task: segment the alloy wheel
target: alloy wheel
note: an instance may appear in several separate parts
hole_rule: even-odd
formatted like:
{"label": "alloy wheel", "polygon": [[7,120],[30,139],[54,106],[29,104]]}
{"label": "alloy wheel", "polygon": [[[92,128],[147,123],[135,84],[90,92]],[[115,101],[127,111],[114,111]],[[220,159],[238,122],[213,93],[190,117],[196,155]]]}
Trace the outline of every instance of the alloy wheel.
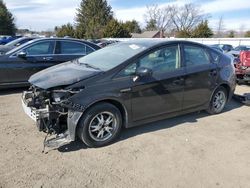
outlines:
{"label": "alloy wheel", "polygon": [[213,104],[213,105],[215,112],[221,112],[223,109],[226,103],[226,96],[224,92],[222,91],[218,91],[214,97]]}
{"label": "alloy wheel", "polygon": [[110,112],[103,112],[99,113],[92,118],[90,122],[88,131],[90,136],[93,140],[101,142],[101,141],[105,141],[112,137],[116,129],[117,125],[117,120],[114,114]]}

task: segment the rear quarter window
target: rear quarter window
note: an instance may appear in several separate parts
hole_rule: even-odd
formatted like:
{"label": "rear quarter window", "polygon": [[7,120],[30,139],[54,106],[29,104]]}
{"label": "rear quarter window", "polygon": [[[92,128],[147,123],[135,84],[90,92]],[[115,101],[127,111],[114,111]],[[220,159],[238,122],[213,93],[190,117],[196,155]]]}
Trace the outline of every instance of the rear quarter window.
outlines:
{"label": "rear quarter window", "polygon": [[220,57],[221,55],[218,53],[214,51],[210,50],[209,50],[211,57],[213,63],[219,63]]}
{"label": "rear quarter window", "polygon": [[192,66],[196,66],[205,64],[209,64],[210,62],[209,54],[207,52],[203,47],[190,45],[184,45],[184,53],[185,63],[187,67]]}

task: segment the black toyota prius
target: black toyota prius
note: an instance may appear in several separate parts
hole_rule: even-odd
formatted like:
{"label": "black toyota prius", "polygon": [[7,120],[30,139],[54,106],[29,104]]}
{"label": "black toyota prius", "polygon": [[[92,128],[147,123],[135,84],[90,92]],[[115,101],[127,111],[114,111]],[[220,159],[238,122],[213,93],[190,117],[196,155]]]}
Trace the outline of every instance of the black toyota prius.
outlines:
{"label": "black toyota prius", "polygon": [[81,57],[101,48],[93,43],[87,41],[69,38],[40,38],[28,42],[14,49],[7,52],[6,54],[0,55],[0,88],[7,88],[20,87],[27,86],[29,77],[33,74],[39,71],[54,65],[72,60]]}
{"label": "black toyota prius", "polygon": [[99,50],[79,59],[58,65],[44,70],[30,77],[29,81],[32,87],[23,93],[22,102],[24,110],[36,123],[39,130],[49,133],[58,135],[44,143],[48,146],[58,146],[75,140],[77,136],[89,147],[99,147],[109,144],[117,138],[123,127],[127,128],[195,111],[206,110],[211,114],[221,113],[226,104],[230,99],[235,89],[235,76],[233,63],[231,58],[205,45],[187,41],[147,40],[133,40],[126,42],[122,42]]}

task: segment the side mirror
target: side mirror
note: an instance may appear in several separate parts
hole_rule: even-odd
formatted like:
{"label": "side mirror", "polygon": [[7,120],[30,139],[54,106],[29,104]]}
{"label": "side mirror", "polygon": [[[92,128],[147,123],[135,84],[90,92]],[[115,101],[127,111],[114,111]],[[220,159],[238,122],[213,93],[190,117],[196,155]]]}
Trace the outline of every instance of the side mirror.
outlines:
{"label": "side mirror", "polygon": [[22,51],[18,53],[17,56],[17,57],[22,58],[26,58],[27,54],[26,52]]}
{"label": "side mirror", "polygon": [[152,70],[148,68],[143,67],[139,67],[136,71],[136,75],[140,77],[147,77],[152,75]]}

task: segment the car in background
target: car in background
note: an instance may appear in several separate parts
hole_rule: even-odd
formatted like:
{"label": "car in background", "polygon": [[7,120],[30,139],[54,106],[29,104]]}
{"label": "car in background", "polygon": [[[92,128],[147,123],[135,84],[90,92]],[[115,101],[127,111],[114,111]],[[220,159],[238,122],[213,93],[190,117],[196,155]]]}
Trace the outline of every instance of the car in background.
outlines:
{"label": "car in background", "polygon": [[39,131],[56,134],[55,138],[44,142],[46,146],[61,146],[75,140],[78,136],[88,147],[98,147],[107,145],[116,139],[123,126],[127,128],[183,114],[201,110],[206,110],[212,114],[221,113],[234,92],[236,83],[234,67],[231,58],[207,46],[188,41],[133,40],[108,46],[76,60],[48,68],[31,76],[29,80],[31,88],[23,93],[22,100],[24,111],[35,121]]}
{"label": "car in background", "polygon": [[[42,38],[38,39],[32,40],[20,46],[9,51],[5,54],[0,57],[0,88],[6,88],[24,86],[28,85],[28,78],[33,74],[41,70],[57,64],[72,60],[86,55],[96,50],[100,49],[100,47],[90,42],[82,40],[74,39],[52,38]],[[54,79],[59,79],[55,77]]]}
{"label": "car in background", "polygon": [[211,47],[216,47],[222,49],[224,53],[226,53],[232,50],[233,50],[233,46],[229,44],[213,44],[215,45],[211,45]]}
{"label": "car in background", "polygon": [[233,55],[235,58],[239,58],[241,50],[242,51],[249,51],[250,50],[250,46],[244,45],[240,45],[234,48],[234,49],[229,52],[228,53]]}
{"label": "car in background", "polygon": [[33,40],[37,38],[38,37],[23,37],[16,39],[4,45],[0,45],[0,55],[4,54],[12,49],[13,49],[31,40]]}
{"label": "car in background", "polygon": [[4,45],[16,39],[22,37],[20,36],[0,36],[0,45]]}
{"label": "car in background", "polygon": [[109,45],[119,42],[120,41],[114,40],[100,39],[92,39],[88,40],[96,44],[102,48],[103,48]]}
{"label": "car in background", "polygon": [[236,63],[235,64],[235,69],[238,83],[240,84],[241,83],[249,83],[250,81],[250,50],[242,50],[244,51],[240,51],[239,57],[239,61]]}

